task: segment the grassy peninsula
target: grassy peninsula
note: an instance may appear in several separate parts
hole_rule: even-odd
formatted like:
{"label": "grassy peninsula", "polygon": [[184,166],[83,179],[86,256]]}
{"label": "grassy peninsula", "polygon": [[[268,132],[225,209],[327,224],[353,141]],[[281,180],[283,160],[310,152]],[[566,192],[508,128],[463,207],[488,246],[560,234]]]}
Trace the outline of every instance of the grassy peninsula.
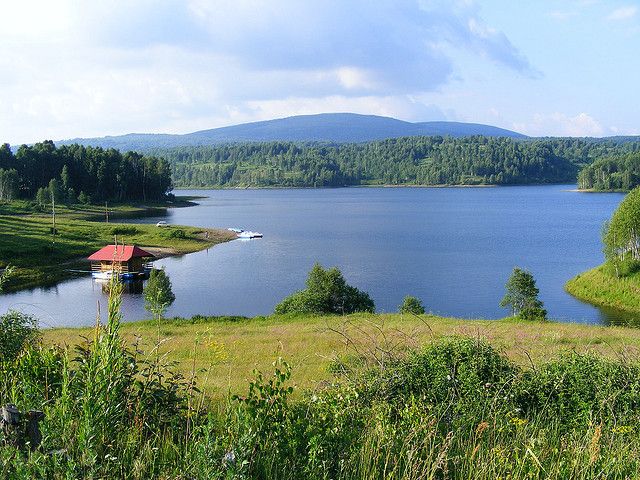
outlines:
{"label": "grassy peninsula", "polygon": [[113,223],[114,219],[152,214],[157,215],[165,212],[167,207],[176,205],[187,206],[190,199],[179,199],[171,204],[156,202],[149,205],[121,204],[108,207],[110,220],[106,223],[105,206],[77,205],[56,207],[56,235],[51,235],[52,215],[32,206],[29,202],[17,201],[0,206],[0,266],[13,265],[15,270],[6,286],[7,291],[51,284],[77,274],[70,270],[89,270],[84,260],[92,252],[114,241],[116,235],[119,242],[162,249],[162,254],[183,254],[203,249],[234,238],[233,234],[224,230],[182,226],[159,228],[154,225]]}
{"label": "grassy peninsula", "polygon": [[567,292],[582,300],[595,305],[603,306],[640,314],[640,272],[624,275],[617,278],[611,267],[605,264],[580,274],[568,281],[565,286]]}

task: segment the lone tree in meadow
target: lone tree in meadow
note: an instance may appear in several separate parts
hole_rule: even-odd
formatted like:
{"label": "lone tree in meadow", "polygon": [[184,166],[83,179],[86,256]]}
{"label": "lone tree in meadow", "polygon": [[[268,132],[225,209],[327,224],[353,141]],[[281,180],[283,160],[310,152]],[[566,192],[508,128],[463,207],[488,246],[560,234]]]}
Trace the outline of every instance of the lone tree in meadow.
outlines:
{"label": "lone tree in meadow", "polygon": [[425,313],[425,309],[420,299],[416,298],[416,297],[408,295],[404,297],[403,302],[399,307],[399,314],[411,314],[420,315]]}
{"label": "lone tree in meadow", "polygon": [[317,262],[310,271],[306,282],[307,288],[297,292],[287,297],[275,307],[275,314],[296,313],[319,314],[348,314],[356,312],[375,312],[375,304],[367,293],[347,284],[342,274],[338,268],[325,269]]}
{"label": "lone tree in meadow", "polygon": [[543,307],[543,303],[538,298],[539,290],[531,273],[516,267],[506,284],[506,294],[500,303],[500,307],[510,307],[512,312],[512,316],[520,318],[524,320],[546,320],[547,312]]}
{"label": "lone tree in meadow", "polygon": [[153,317],[160,320],[170,305],[174,302],[175,298],[170,280],[164,269],[152,269],[150,277],[144,290],[145,309],[155,316]]}

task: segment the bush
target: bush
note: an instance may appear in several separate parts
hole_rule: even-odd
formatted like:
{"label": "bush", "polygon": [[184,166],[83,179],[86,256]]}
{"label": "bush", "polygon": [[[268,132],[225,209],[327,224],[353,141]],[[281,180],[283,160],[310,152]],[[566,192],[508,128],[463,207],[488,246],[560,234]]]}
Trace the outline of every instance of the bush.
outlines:
{"label": "bush", "polygon": [[399,307],[399,313],[404,314],[411,314],[420,315],[425,313],[425,309],[422,303],[418,298],[411,296],[405,296],[403,303]]}
{"label": "bush", "polygon": [[16,311],[12,310],[0,317],[0,361],[13,361],[28,346],[36,345],[40,338],[40,332],[37,326],[37,319],[33,316]]}
{"label": "bush", "polygon": [[176,228],[169,228],[171,229],[167,229],[166,233],[163,235],[167,238],[180,239],[184,239],[188,238],[188,236],[184,229]]}
{"label": "bush", "polygon": [[140,232],[138,228],[134,226],[116,226],[118,227],[113,227],[111,230],[111,234],[114,235],[135,235],[139,233]]}
{"label": "bush", "polygon": [[325,270],[317,262],[309,273],[306,283],[307,288],[297,292],[286,298],[274,308],[276,314],[296,313],[315,314],[348,314],[356,312],[375,312],[375,304],[367,293],[347,284],[339,269],[335,268]]}

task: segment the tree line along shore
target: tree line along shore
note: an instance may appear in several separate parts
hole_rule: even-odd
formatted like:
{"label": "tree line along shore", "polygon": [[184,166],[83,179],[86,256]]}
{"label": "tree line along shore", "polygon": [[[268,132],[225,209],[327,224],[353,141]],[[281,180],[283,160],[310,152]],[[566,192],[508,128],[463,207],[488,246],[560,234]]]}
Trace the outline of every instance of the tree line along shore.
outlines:
{"label": "tree line along shore", "polygon": [[358,143],[284,142],[235,143],[212,146],[190,146],[152,149],[142,154],[73,144],[58,147],[51,141],[21,146],[14,151],[7,143],[0,147],[0,200],[29,199],[43,205],[53,193],[56,201],[95,203],[107,201],[149,201],[164,199],[172,188],[259,188],[422,185],[427,186],[458,185],[516,185],[578,182],[579,189],[600,191],[629,190],[640,183],[640,140],[636,137],[615,137],[603,139],[557,138],[521,139],[481,136],[455,137],[407,137]]}

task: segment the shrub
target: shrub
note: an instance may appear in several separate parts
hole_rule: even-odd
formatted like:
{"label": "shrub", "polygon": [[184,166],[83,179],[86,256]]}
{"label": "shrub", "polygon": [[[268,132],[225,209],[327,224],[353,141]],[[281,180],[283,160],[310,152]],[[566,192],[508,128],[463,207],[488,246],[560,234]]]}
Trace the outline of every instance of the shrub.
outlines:
{"label": "shrub", "polygon": [[405,296],[402,303],[399,307],[399,313],[404,314],[411,314],[420,315],[425,313],[425,309],[422,303],[418,298],[411,296]]}
{"label": "shrub", "polygon": [[356,312],[375,312],[375,304],[367,293],[347,284],[339,269],[333,268],[325,270],[317,262],[309,273],[306,283],[307,288],[297,292],[286,298],[274,308],[276,314],[296,313],[317,314],[348,314]]}
{"label": "shrub", "polygon": [[125,226],[121,226],[113,227],[111,230],[111,234],[114,235],[135,235],[139,233],[140,232],[138,228],[134,226],[130,226],[126,225]]}
{"label": "shrub", "polygon": [[33,316],[16,311],[12,310],[0,317],[0,360],[5,361],[12,361],[28,346],[35,345],[39,340],[40,336],[40,332],[37,326],[37,319]]}
{"label": "shrub", "polygon": [[163,235],[167,238],[180,239],[184,239],[188,238],[188,236],[184,229],[176,228],[169,228],[171,229],[167,229],[166,233]]}

